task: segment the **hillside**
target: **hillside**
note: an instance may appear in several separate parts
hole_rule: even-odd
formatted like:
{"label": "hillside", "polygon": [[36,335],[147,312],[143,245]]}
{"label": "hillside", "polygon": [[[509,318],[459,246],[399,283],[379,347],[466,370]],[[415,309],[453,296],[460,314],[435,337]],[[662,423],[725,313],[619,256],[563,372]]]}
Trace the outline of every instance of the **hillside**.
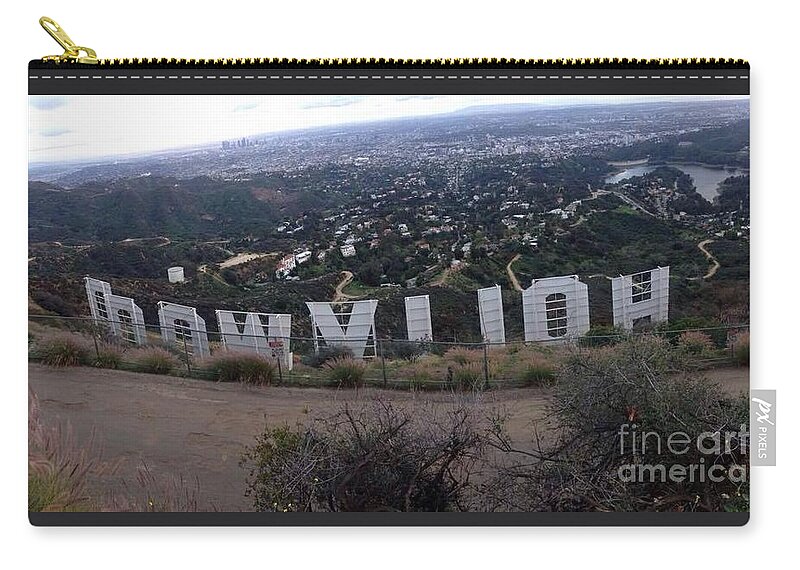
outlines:
{"label": "hillside", "polygon": [[285,192],[276,192],[268,178],[245,182],[222,182],[203,177],[186,179],[146,177],[117,180],[106,184],[95,182],[68,189],[41,182],[30,182],[28,192],[30,242],[59,241],[77,243],[117,240],[165,235],[174,238],[203,238],[241,236],[269,231],[284,217],[297,215],[310,208],[324,206],[326,199],[309,190],[291,189]]}

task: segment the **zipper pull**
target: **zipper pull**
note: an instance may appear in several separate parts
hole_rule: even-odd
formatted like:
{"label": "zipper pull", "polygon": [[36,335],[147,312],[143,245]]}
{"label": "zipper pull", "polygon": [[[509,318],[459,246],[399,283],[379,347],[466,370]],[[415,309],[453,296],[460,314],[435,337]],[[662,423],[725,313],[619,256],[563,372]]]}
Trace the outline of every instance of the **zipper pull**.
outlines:
{"label": "zipper pull", "polygon": [[63,55],[56,55],[46,56],[41,59],[44,61],[53,61],[59,63],[69,63],[98,64],[99,62],[96,53],[93,49],[76,45],[62,28],[55,21],[48,17],[41,17],[38,22],[47,32],[64,50]]}

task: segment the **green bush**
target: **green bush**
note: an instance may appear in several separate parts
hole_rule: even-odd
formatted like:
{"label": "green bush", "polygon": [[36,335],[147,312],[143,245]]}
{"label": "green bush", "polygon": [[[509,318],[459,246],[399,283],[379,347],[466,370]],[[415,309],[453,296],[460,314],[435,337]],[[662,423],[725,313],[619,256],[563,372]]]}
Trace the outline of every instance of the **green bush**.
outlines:
{"label": "green bush", "polygon": [[428,343],[423,342],[399,341],[382,341],[380,347],[385,357],[391,359],[406,360],[413,363],[426,353]]}
{"label": "green bush", "polygon": [[353,353],[348,347],[337,345],[320,347],[318,351],[305,356],[301,359],[301,363],[307,366],[318,368],[322,367],[331,360],[347,358],[353,358]]}
{"label": "green bush", "polygon": [[534,386],[539,387],[552,385],[555,381],[556,375],[555,369],[544,363],[539,364],[535,363],[529,363],[524,366],[520,379],[523,384],[527,386]]}
{"label": "green bush", "polygon": [[365,366],[363,362],[349,357],[343,358],[336,358],[325,363],[328,368],[327,377],[330,382],[335,385],[341,387],[357,388],[363,386],[365,373]]}
{"label": "green bush", "polygon": [[56,333],[43,336],[36,345],[36,351],[44,364],[57,367],[78,366],[90,364],[93,350],[89,341],[83,337],[76,334],[66,333]]}
{"label": "green bush", "polygon": [[215,355],[205,361],[202,367],[213,373],[220,382],[237,382],[254,385],[265,386],[272,384],[276,378],[276,365],[271,361],[257,354],[236,352],[224,352]]}
{"label": "green bush", "polygon": [[608,325],[592,326],[589,331],[579,340],[579,345],[583,347],[593,347],[608,346],[616,344],[625,339],[626,335],[621,329]]}
{"label": "green bush", "polygon": [[416,390],[424,389],[432,385],[433,378],[429,370],[422,366],[416,365],[411,370],[409,378],[409,389]]}
{"label": "green bush", "polygon": [[549,357],[539,352],[528,349],[516,352],[516,361],[513,369],[514,373],[515,379],[525,386],[534,386],[539,387],[552,385],[555,381],[556,375],[556,367]]}
{"label": "green bush", "polygon": [[159,347],[144,347],[136,350],[133,360],[138,369],[146,373],[159,374],[169,374],[180,366],[180,361],[171,352]]}
{"label": "green bush", "polygon": [[452,379],[454,387],[466,391],[481,391],[485,386],[485,375],[481,366],[473,363],[454,367],[452,370]]}

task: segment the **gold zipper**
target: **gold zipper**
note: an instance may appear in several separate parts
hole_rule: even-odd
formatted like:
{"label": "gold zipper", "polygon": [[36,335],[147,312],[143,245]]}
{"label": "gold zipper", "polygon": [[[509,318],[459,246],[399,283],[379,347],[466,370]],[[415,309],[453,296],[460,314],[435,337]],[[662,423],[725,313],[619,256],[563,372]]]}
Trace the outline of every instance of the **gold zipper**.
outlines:
{"label": "gold zipper", "polygon": [[317,68],[322,67],[337,68],[460,68],[550,68],[590,69],[595,68],[659,69],[670,68],[683,68],[687,69],[749,67],[748,61],[740,59],[704,58],[670,58],[648,59],[605,58],[547,59],[466,58],[444,59],[409,59],[353,58],[296,59],[278,58],[223,58],[211,59],[133,58],[100,59],[93,49],[76,45],[59,25],[49,17],[43,17],[38,21],[47,32],[64,50],[63,54],[42,57],[41,61],[46,64],[86,64],[107,67],[232,67],[276,68],[301,67]]}
{"label": "gold zipper", "polygon": [[64,53],[60,55],[45,56],[41,60],[61,63],[99,64],[96,53],[93,49],[76,45],[60,25],[50,18],[45,16],[39,19],[39,23],[56,42],[64,49]]}

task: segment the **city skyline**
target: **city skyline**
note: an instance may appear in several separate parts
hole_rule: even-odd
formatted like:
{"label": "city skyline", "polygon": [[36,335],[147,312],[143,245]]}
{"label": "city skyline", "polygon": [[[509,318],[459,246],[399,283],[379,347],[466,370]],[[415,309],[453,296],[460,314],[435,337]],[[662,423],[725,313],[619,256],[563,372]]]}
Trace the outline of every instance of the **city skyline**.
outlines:
{"label": "city skyline", "polygon": [[370,96],[135,96],[29,96],[29,158],[31,163],[49,163],[109,159],[195,147],[243,137],[307,129],[376,122],[395,119],[443,115],[463,111],[470,108],[509,105],[553,106],[597,105],[728,100],[738,97],[700,96],[461,96],[454,95]]}

